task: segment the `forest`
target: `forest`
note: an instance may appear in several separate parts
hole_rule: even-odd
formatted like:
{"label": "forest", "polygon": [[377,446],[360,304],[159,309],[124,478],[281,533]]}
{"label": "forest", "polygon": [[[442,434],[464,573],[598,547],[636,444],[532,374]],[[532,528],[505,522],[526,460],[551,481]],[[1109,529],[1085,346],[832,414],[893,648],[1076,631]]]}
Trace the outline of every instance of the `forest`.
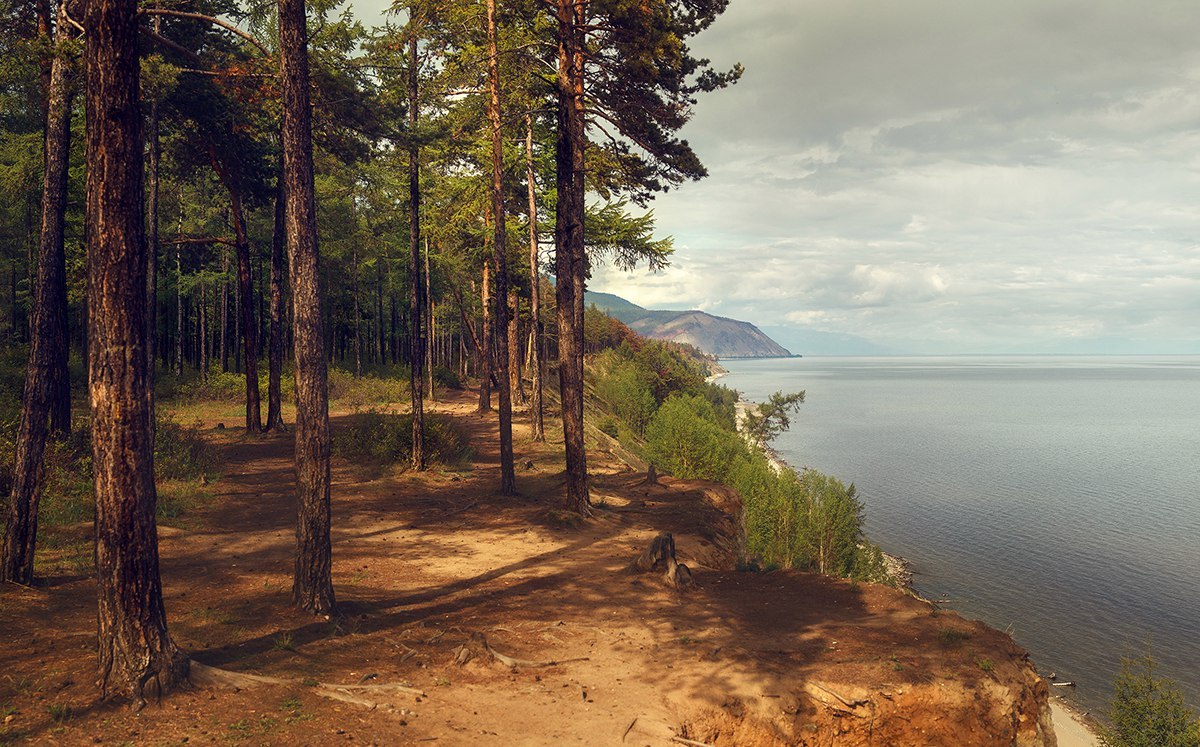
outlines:
{"label": "forest", "polygon": [[[773,689],[809,688],[780,702],[797,733],[836,733],[871,702],[868,734],[900,744],[931,727],[997,736],[1039,733],[1046,688],[1011,638],[899,593],[880,549],[863,536],[863,508],[852,483],[775,463],[767,447],[805,400],[782,392],[740,413],[737,393],[711,382],[716,361],[689,346],[646,340],[584,302],[591,270],[601,263],[656,270],[672,262],[673,240],[656,233],[653,198],[707,175],[700,156],[680,134],[704,95],[735,84],[744,71],[695,56],[688,43],[718,20],[728,0],[395,0],[377,24],[330,0],[0,0],[0,276],[0,482],[4,530],[0,556],[0,745],[38,737],[190,741],[343,742],[349,718],[370,738],[413,741],[414,707],[431,714],[418,741],[496,733],[497,721],[551,739],[549,728],[700,744],[693,736],[761,737],[736,701],[721,721],[670,723],[669,710],[638,711],[631,721],[576,710],[597,692],[562,667],[587,662],[633,705],[654,701],[667,678],[692,676],[679,695],[734,692],[743,684],[725,668],[731,650]],[[837,643],[858,637],[864,682],[906,677],[910,692],[852,701],[820,685],[847,672]],[[992,679],[997,723],[946,710],[923,686]],[[460,684],[548,692],[541,673],[565,680],[548,707],[430,697]],[[174,705],[136,722],[113,719],[103,704],[160,705],[169,694]],[[645,653],[610,663],[594,644],[600,633]],[[667,585],[612,580],[615,569],[663,572]],[[535,639],[561,647],[555,657],[499,651]],[[216,710],[192,685],[232,688]],[[474,660],[503,666],[500,681],[466,667]],[[318,698],[366,708],[355,717],[313,702]],[[817,704],[812,722],[799,722],[801,697]],[[658,669],[650,681],[629,684],[625,672]],[[497,709],[464,713],[466,701]]]}
{"label": "forest", "polygon": [[381,25],[366,26],[347,8],[328,2],[170,2],[3,0],[0,34],[0,180],[8,197],[0,207],[0,259],[8,276],[3,341],[13,368],[5,417],[16,424],[0,575],[5,581],[32,584],[46,449],[85,422],[92,449],[101,688],[141,702],[174,689],[187,678],[187,660],[167,631],[156,556],[154,463],[156,394],[240,378],[246,433],[294,430],[298,512],[292,602],[308,612],[331,616],[337,607],[330,572],[330,376],[407,380],[411,412],[411,468],[426,468],[424,403],[440,380],[479,380],[479,410],[499,410],[500,495],[517,493],[512,444],[514,401],[527,408],[534,438],[544,438],[545,381],[551,381],[561,414],[567,472],[562,508],[586,517],[590,510],[583,426],[584,289],[592,262],[659,267],[670,260],[671,240],[656,238],[648,203],[656,193],[705,175],[700,159],[678,135],[699,95],[735,83],[741,69],[719,70],[691,54],[686,41],[715,21],[725,2],[400,1]]}

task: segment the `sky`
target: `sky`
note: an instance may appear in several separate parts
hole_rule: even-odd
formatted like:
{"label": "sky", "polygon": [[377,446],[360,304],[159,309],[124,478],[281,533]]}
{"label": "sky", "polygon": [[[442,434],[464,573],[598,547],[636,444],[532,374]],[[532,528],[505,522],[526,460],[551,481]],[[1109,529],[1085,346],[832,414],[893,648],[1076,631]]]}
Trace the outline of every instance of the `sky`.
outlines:
{"label": "sky", "polygon": [[746,75],[735,87],[703,97],[683,135],[697,150],[711,174],[655,201],[659,232],[676,238],[673,266],[656,274],[597,268],[591,286],[650,308],[695,308],[756,323],[788,345],[789,329],[853,335],[899,353],[1200,353],[1200,43],[1200,4],[1192,0],[1004,0],[732,0],[727,12],[691,46],[719,68],[744,63]]}
{"label": "sky", "polygon": [[1200,353],[1200,43],[1200,2],[1181,0],[731,0],[729,8],[691,47],[720,69],[742,62],[747,72],[735,87],[703,96],[683,133],[707,165],[710,176],[659,197],[653,205],[660,234],[674,236],[676,249],[670,268],[656,273],[595,267],[590,288],[620,295],[647,308],[692,308],[753,322],[799,353],[840,352],[846,340],[865,341],[857,349],[907,353]]}

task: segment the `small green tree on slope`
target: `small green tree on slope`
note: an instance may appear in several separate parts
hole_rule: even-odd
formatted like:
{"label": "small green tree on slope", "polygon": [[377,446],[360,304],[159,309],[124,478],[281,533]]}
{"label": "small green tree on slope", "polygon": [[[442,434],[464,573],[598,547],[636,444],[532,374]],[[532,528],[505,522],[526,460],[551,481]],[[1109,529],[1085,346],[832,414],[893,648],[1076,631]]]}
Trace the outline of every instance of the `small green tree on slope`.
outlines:
{"label": "small green tree on slope", "polygon": [[1173,681],[1155,675],[1156,663],[1153,657],[1148,653],[1140,657],[1123,659],[1121,671],[1114,682],[1115,690],[1108,714],[1113,726],[1102,729],[1101,742],[1107,747],[1200,747],[1200,719],[1186,704],[1183,695]]}

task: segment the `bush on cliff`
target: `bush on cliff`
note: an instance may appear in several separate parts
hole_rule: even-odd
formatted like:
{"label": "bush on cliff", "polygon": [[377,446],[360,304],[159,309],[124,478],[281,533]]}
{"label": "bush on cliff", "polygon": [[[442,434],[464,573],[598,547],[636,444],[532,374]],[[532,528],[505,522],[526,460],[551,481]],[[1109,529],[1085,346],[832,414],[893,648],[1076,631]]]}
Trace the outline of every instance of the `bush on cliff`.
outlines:
{"label": "bush on cliff", "polygon": [[1183,695],[1174,681],[1156,676],[1156,661],[1148,654],[1141,657],[1123,659],[1121,671],[1115,681],[1115,690],[1108,714],[1113,726],[1102,730],[1101,741],[1107,747],[1200,747],[1200,724],[1195,713],[1186,705]]}

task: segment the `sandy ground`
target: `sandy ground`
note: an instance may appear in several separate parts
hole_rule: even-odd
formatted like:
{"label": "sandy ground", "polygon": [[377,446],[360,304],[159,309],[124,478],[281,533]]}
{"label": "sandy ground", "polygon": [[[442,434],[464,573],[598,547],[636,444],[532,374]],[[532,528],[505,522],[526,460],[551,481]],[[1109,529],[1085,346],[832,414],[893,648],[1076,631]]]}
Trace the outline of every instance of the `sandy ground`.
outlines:
{"label": "sandy ground", "polygon": [[1054,727],[1059,747],[1099,747],[1099,740],[1078,714],[1071,710],[1054,697],[1051,702]]}
{"label": "sandy ground", "polygon": [[[893,729],[890,744],[988,745],[1012,742],[999,731],[1012,724],[1011,710],[997,714],[987,703],[1004,703],[1008,686],[1033,675],[1024,652],[1003,634],[888,589],[799,573],[737,573],[728,564],[729,493],[719,486],[670,480],[650,486],[593,447],[592,491],[599,517],[574,526],[556,511],[562,491],[561,444],[532,445],[517,425],[518,499],[496,495],[495,419],[474,414],[473,395],[463,392],[436,405],[469,433],[478,450],[470,464],[416,474],[337,461],[334,471],[334,579],[343,616],[327,621],[294,612],[289,599],[294,507],[290,434],[248,438],[234,430],[207,430],[221,452],[223,477],[213,485],[212,503],[160,530],[164,591],[173,636],[199,663],[279,679],[279,685],[185,692],[133,715],[120,703],[100,701],[95,683],[95,590],[88,572],[50,577],[37,589],[0,588],[0,744],[365,744],[514,745],[609,744],[667,745],[680,736],[721,745],[828,744],[879,744],[885,729]],[[667,588],[656,577],[629,573],[628,565],[659,531],[672,531],[698,585],[685,595]],[[332,701],[324,683],[347,683],[357,702]],[[1096,743],[1075,740],[1066,722],[1059,743],[1069,747]],[[513,666],[490,654],[489,648],[519,662]]]}

